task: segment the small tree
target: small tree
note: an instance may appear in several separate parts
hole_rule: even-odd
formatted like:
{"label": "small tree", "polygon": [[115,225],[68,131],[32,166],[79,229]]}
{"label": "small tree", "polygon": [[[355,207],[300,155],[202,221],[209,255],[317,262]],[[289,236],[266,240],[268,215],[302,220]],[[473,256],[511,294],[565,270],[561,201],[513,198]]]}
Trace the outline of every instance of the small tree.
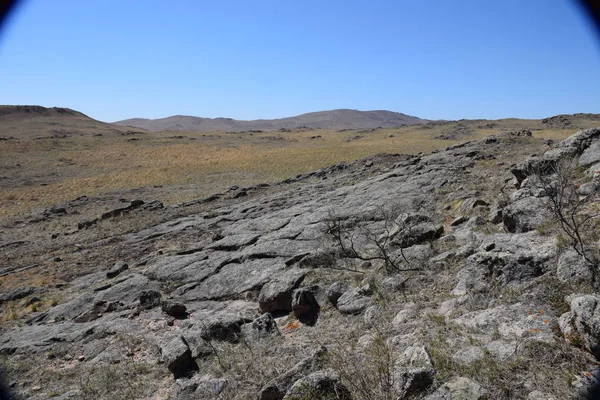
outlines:
{"label": "small tree", "polygon": [[578,168],[574,160],[561,159],[550,164],[546,163],[537,167],[532,167],[531,174],[532,184],[535,188],[543,190],[541,194],[546,197],[545,205],[559,223],[562,231],[566,236],[569,246],[587,262],[592,279],[591,284],[595,292],[599,290],[597,279],[599,263],[597,251],[591,245],[594,236],[591,222],[600,215],[592,211],[590,205],[597,196],[594,189],[585,194],[579,190],[581,185],[577,184]]}

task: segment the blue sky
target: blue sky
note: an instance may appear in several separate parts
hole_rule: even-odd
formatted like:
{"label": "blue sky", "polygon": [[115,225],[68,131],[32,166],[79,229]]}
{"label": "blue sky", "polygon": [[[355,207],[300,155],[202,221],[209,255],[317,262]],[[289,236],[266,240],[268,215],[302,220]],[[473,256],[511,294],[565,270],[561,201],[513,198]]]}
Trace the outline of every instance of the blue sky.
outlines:
{"label": "blue sky", "polygon": [[507,0],[492,2],[478,0],[366,1],[243,1],[25,0],[15,11],[0,34],[0,104],[33,104],[74,108],[104,122],[134,117],[159,118],[175,114],[246,119],[286,117],[312,111],[340,108],[392,110],[431,119],[491,118],[515,117],[540,118],[562,113],[600,112],[600,39],[587,19],[574,2],[565,0]]}

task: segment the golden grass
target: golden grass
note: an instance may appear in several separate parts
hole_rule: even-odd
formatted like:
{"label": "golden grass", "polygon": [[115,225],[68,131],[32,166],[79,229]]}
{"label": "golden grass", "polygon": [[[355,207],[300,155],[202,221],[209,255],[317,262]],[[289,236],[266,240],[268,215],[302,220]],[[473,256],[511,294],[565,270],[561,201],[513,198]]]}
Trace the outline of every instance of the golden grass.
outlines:
{"label": "golden grass", "polygon": [[[372,132],[317,130],[295,132],[227,133],[206,134],[178,132],[184,139],[171,138],[175,133],[152,133],[139,136],[139,140],[132,141],[126,136],[83,137],[37,140],[28,139],[0,142],[1,165],[15,182],[0,191],[0,219],[73,199],[83,195],[90,196],[158,185],[172,189],[163,201],[168,204],[205,196],[225,190],[233,185],[245,186],[266,182],[275,182],[343,161],[352,161],[379,153],[415,153],[426,152],[471,139],[484,137],[503,130],[502,126],[491,129],[478,129],[457,140],[444,140],[436,138],[449,127],[444,126],[431,129],[416,127],[377,130]],[[575,130],[539,130],[534,136],[561,139],[571,134]],[[519,127],[522,121],[508,120],[514,127]],[[43,187],[36,180],[47,184]]]}

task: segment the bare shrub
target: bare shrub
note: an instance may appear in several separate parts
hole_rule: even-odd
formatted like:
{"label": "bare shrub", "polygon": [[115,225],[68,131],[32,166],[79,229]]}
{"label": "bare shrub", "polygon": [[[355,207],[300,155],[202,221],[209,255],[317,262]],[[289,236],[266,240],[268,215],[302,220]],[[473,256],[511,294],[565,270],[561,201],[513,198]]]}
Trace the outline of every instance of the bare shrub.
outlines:
{"label": "bare shrub", "polygon": [[[363,261],[383,261],[383,267],[386,273],[395,273],[422,270],[421,266],[408,260],[402,247],[394,245],[393,240],[396,236],[409,235],[416,222],[413,218],[398,218],[400,213],[391,208],[383,208],[370,215],[365,215],[359,218],[345,218],[336,215],[333,210],[329,210],[328,217],[325,221],[326,226],[325,233],[331,237],[338,256],[342,258],[355,259]],[[379,221],[384,225],[379,229],[375,229],[373,221]]]}
{"label": "bare shrub", "polygon": [[598,292],[598,270],[599,262],[598,251],[591,244],[594,238],[593,222],[600,214],[594,212],[590,206],[593,200],[598,197],[594,190],[587,194],[583,194],[579,189],[581,185],[577,184],[579,171],[574,160],[561,159],[553,163],[545,163],[536,167],[532,167],[531,174],[532,184],[534,188],[541,190],[541,195],[545,196],[545,205],[558,222],[566,240],[566,244],[582,257],[587,262],[592,278],[591,284],[594,290]]}

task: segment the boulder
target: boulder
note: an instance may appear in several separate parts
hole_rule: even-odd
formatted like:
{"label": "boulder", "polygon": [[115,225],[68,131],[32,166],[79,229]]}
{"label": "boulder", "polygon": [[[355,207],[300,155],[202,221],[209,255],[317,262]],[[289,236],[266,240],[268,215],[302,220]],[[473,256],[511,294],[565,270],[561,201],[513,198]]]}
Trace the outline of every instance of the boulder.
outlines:
{"label": "boulder", "polygon": [[394,384],[397,392],[401,394],[399,398],[405,398],[416,394],[425,390],[433,384],[435,375],[435,371],[433,362],[427,350],[424,346],[415,345],[408,347],[400,357],[394,370]]}
{"label": "boulder", "polygon": [[326,291],[326,296],[329,301],[333,306],[337,306],[338,300],[345,292],[349,290],[349,285],[343,282],[335,282],[329,286],[329,287]]}
{"label": "boulder", "polygon": [[596,295],[583,295],[575,297],[570,300],[570,305],[571,311],[563,314],[559,319],[559,326],[565,338],[573,344],[581,346],[589,351],[598,359],[600,359],[600,297]]}
{"label": "boulder", "polygon": [[426,397],[425,400],[488,400],[488,392],[480,386],[477,382],[465,377],[457,377],[441,386],[432,394]]}
{"label": "boulder", "polygon": [[560,254],[557,265],[556,274],[559,280],[565,283],[569,282],[572,283],[590,283],[592,279],[592,273],[590,264],[574,250],[570,249]]}
{"label": "boulder", "polygon": [[201,336],[204,340],[208,341],[212,340],[233,342],[237,342],[241,333],[240,323],[242,322],[238,316],[225,314],[225,315],[219,314],[202,322]]}
{"label": "boulder", "polygon": [[553,216],[546,206],[543,199],[536,197],[525,197],[514,202],[505,207],[502,212],[502,221],[508,232],[515,233],[526,232],[534,230],[540,227],[547,222],[553,220]]}
{"label": "boulder", "polygon": [[282,312],[288,312],[292,310],[292,293],[300,284],[304,277],[304,272],[293,271],[293,272],[285,273],[276,279],[271,281],[263,286],[260,292],[258,300],[261,311],[273,313]]}
{"label": "boulder", "polygon": [[296,381],[289,389],[284,397],[284,400],[326,399],[347,400],[352,400],[350,392],[342,383],[338,374],[331,369],[327,369],[314,372]]}
{"label": "boulder", "polygon": [[288,390],[296,381],[305,376],[320,369],[323,362],[323,357],[328,350],[324,347],[320,347],[309,356],[299,362],[292,368],[268,382],[261,390],[259,394],[259,400],[282,400],[286,394]]}
{"label": "boulder", "polygon": [[176,336],[167,341],[161,348],[161,352],[163,360],[174,377],[176,379],[184,377],[189,377],[199,370],[198,366],[192,357],[192,353],[185,339],[181,336]]}
{"label": "boulder", "polygon": [[372,304],[372,300],[371,298],[372,292],[368,284],[364,286],[346,291],[342,296],[340,296],[337,302],[337,307],[340,312],[344,314],[359,314]]}
{"label": "boulder", "polygon": [[161,308],[164,313],[177,319],[185,319],[188,315],[186,306],[180,303],[168,300],[161,302]]}
{"label": "boulder", "polygon": [[301,322],[307,325],[311,326],[315,324],[319,315],[320,307],[312,292],[305,288],[295,289],[292,298],[292,309],[296,318]]}
{"label": "boulder", "polygon": [[128,269],[128,264],[124,262],[120,261],[115,264],[111,269],[106,272],[106,277],[109,279],[115,278],[117,276]]}
{"label": "boulder", "polygon": [[279,333],[276,322],[270,313],[265,313],[255,319],[251,323],[243,324],[240,329],[243,337],[248,341],[253,342],[264,338],[268,338]]}
{"label": "boulder", "polygon": [[437,239],[442,236],[444,229],[442,225],[438,225],[427,222],[425,223],[420,223],[413,226],[406,226],[401,231],[396,234],[391,243],[402,248],[407,248],[417,244]]}
{"label": "boulder", "polygon": [[159,306],[161,303],[161,298],[162,296],[160,292],[153,290],[148,290],[142,292],[139,297],[139,305],[141,309],[150,309]]}

